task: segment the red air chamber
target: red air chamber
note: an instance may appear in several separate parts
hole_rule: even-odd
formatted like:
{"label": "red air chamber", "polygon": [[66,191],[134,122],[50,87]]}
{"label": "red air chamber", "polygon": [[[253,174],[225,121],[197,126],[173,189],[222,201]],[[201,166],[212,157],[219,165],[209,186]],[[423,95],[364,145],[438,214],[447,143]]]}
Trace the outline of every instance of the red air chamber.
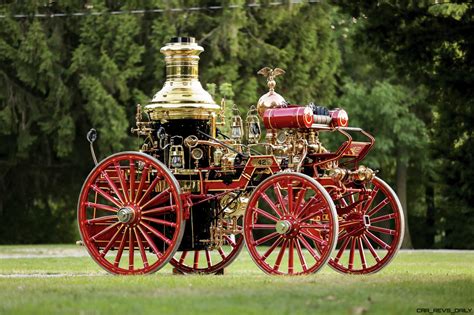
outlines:
{"label": "red air chamber", "polygon": [[287,107],[285,108],[277,108],[267,109],[264,113],[263,119],[264,125],[266,129],[298,128],[310,128],[313,123],[313,114],[312,110],[308,107]]}
{"label": "red air chamber", "polygon": [[347,127],[348,125],[348,115],[346,111],[342,109],[336,108],[336,109],[329,111],[329,113],[332,119],[332,125],[336,127]]}

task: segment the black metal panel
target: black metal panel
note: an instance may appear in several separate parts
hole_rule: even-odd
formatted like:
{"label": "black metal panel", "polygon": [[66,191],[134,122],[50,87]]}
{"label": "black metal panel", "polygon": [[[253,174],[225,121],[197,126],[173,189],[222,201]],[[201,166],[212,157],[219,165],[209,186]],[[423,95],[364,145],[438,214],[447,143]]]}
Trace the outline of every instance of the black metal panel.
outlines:
{"label": "black metal panel", "polygon": [[205,240],[210,240],[210,228],[214,215],[214,209],[215,201],[209,201],[192,207],[190,211],[190,216],[189,220],[186,220],[185,232],[184,233],[183,238],[178,250],[182,251],[185,250],[189,251],[192,250],[201,250],[206,249],[209,244],[202,241]]}

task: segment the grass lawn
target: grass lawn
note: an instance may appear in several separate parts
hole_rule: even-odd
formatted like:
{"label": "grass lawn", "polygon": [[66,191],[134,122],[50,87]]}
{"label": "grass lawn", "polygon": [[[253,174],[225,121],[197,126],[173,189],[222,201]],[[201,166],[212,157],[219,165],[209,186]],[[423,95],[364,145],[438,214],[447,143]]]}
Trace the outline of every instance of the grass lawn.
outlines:
{"label": "grass lawn", "polygon": [[474,252],[400,252],[391,265],[374,276],[352,276],[339,274],[327,266],[315,275],[300,277],[286,277],[266,276],[254,263],[244,249],[238,259],[227,269],[225,276],[179,276],[171,274],[171,268],[167,267],[155,274],[146,276],[112,276],[107,274],[85,254],[85,249],[72,246],[0,246],[0,314],[213,314],[378,314],[417,314],[417,308],[474,308]]}

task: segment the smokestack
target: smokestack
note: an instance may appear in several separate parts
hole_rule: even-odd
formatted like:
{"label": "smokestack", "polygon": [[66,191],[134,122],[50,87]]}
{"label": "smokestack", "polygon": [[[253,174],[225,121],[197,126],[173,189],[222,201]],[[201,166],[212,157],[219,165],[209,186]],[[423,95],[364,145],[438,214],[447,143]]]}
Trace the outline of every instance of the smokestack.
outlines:
{"label": "smokestack", "polygon": [[162,47],[160,51],[165,55],[166,69],[166,80],[162,89],[156,93],[150,103],[145,106],[145,110],[150,116],[152,120],[194,119],[209,119],[213,116],[220,110],[220,106],[216,104],[212,97],[207,91],[203,89],[198,77],[199,71],[199,54],[204,51],[203,47],[199,46],[193,37],[174,37],[166,46]]}

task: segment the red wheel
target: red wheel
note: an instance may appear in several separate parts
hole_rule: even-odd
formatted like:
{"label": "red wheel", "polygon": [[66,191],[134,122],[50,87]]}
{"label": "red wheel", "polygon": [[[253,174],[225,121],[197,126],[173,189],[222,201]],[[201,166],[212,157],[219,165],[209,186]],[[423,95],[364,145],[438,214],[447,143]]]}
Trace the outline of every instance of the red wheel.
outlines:
{"label": "red wheel", "polygon": [[[135,152],[122,152],[111,156],[103,160],[91,171],[82,188],[78,204],[78,224],[82,240],[92,258],[103,268],[107,271],[115,274],[139,274],[155,272],[162,267],[172,258],[180,243],[184,232],[184,225],[179,184],[171,173],[161,162],[146,154]],[[128,256],[125,260],[123,256]]]}
{"label": "red wheel", "polygon": [[342,217],[338,224],[340,228],[337,248],[334,256],[328,264],[336,270],[344,273],[361,274],[368,274],[378,272],[389,263],[398,251],[402,242],[404,227],[404,219],[400,203],[395,193],[385,182],[378,178],[374,178],[372,182],[365,185],[364,189],[359,192],[350,192],[335,201],[338,213]]}
{"label": "red wheel", "polygon": [[170,262],[179,271],[185,273],[215,274],[222,270],[235,260],[243,247],[243,237],[241,233],[233,236],[225,235],[224,238],[224,245],[211,250],[211,249],[178,252]]}
{"label": "red wheel", "polygon": [[329,195],[321,185],[313,179],[306,175],[297,173],[279,173],[264,180],[255,190],[250,198],[244,218],[244,235],[246,245],[254,262],[265,272],[269,274],[308,274],[316,272],[327,262],[336,243],[338,224],[334,205]]}

